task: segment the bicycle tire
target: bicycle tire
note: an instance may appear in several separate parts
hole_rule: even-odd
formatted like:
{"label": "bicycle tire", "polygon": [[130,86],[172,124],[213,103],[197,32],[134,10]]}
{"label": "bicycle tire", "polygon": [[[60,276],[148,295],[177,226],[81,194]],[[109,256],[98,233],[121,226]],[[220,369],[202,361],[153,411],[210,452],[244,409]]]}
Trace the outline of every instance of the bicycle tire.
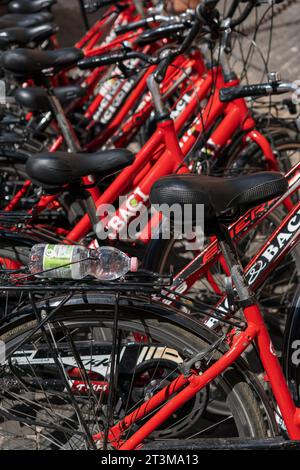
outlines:
{"label": "bicycle tire", "polygon": [[[212,342],[214,335],[202,325],[174,310],[164,309],[155,304],[147,306],[144,301],[127,300],[120,303],[119,325],[142,334],[149,333],[169,347],[173,347],[182,354],[185,348],[195,353]],[[234,423],[239,437],[259,438],[265,436],[267,432],[275,433],[276,426],[266,407],[267,402],[263,396],[263,392],[256,380],[238,361],[220,377],[217,381],[222,390],[226,392],[226,403],[234,419]],[[91,325],[95,323],[104,327],[112,326],[115,299],[108,296],[100,298],[92,294],[83,297],[78,296],[65,306],[62,311],[57,313],[53,319],[53,324],[60,324],[64,322],[75,329],[81,325]],[[35,328],[36,322],[33,312],[25,311],[17,317],[6,319],[0,326],[0,338],[5,344],[8,358],[11,350],[15,348],[19,341]],[[8,390],[3,388],[5,382],[0,380],[0,394],[3,398],[4,392],[7,400]],[[193,435],[199,433],[199,426],[193,422]],[[58,300],[53,300],[53,304],[57,305]],[[3,380],[3,367],[0,376]],[[0,416],[2,409],[0,405]],[[8,442],[6,448],[10,447]],[[38,344],[36,339],[34,344]],[[252,385],[256,383],[256,388]]]}

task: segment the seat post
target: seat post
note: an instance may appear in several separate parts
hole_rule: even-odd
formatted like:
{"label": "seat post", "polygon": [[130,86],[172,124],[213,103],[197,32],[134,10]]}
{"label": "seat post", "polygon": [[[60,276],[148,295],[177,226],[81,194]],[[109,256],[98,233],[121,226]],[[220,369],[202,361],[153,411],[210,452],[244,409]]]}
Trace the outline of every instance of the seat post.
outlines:
{"label": "seat post", "polygon": [[46,77],[43,81],[43,83],[47,91],[48,96],[52,111],[58,123],[60,129],[70,152],[74,153],[78,153],[82,151],[80,143],[74,130],[66,116],[63,108],[59,100],[55,95],[50,82]]}
{"label": "seat post", "polygon": [[[89,191],[85,188],[81,186],[74,186],[74,192],[81,200],[88,216],[90,220],[91,225],[93,228],[96,227],[99,222],[99,220],[96,214],[97,214],[97,210],[93,199]],[[97,233],[95,229],[95,232],[96,239],[97,237]],[[71,190],[72,192],[72,188],[71,186]]]}
{"label": "seat post", "polygon": [[[61,104],[52,87],[50,80],[46,77],[43,78],[43,83],[47,91],[48,98],[51,106],[52,111],[56,119],[67,146],[70,153],[78,153],[82,152],[82,148],[77,136],[71,124],[67,118],[64,110]],[[96,213],[95,205],[92,198],[96,200],[99,198],[100,194],[98,188],[95,187],[88,190],[91,197],[87,209],[91,219],[92,210],[94,209]],[[83,181],[86,185],[90,185],[92,181],[95,182],[94,178],[91,174],[89,178],[88,176],[83,177]],[[94,217],[90,220],[93,222]]]}
{"label": "seat post", "polygon": [[256,300],[249,286],[246,278],[244,272],[243,267],[238,254],[235,246],[231,238],[227,227],[221,224],[220,224],[216,233],[217,238],[219,243],[220,249],[224,257],[230,272],[232,284],[235,288],[238,296],[239,306],[242,307],[248,307],[256,304]]}

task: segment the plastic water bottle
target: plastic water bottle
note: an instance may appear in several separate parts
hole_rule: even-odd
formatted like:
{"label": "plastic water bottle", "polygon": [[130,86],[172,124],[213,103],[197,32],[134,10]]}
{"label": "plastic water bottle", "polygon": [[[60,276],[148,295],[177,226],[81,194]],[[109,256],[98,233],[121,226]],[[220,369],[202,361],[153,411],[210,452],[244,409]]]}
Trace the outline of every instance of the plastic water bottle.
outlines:
{"label": "plastic water bottle", "polygon": [[88,276],[107,281],[117,279],[129,272],[136,272],[138,269],[138,262],[137,258],[129,258],[126,254],[115,248],[111,247],[101,247],[95,251],[81,246],[63,245],[38,244],[32,247],[30,257],[29,268],[31,273],[37,277],[42,278],[73,279],[82,279]]}

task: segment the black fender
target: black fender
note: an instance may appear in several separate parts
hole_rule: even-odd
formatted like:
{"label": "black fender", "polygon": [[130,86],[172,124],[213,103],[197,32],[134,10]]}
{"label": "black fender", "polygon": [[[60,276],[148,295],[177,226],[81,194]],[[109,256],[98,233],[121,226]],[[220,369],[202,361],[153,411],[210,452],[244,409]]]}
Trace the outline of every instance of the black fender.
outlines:
{"label": "black fender", "polygon": [[0,248],[21,246],[31,248],[35,244],[43,242],[46,239],[35,235],[31,235],[26,233],[10,231],[11,230],[0,230]]}
{"label": "black fender", "polygon": [[300,406],[300,286],[295,296],[293,303],[288,315],[285,331],[283,349],[282,362],[284,373],[297,406]]}
{"label": "black fender", "polygon": [[0,257],[6,259],[16,261],[27,267],[29,260],[30,251],[33,245],[46,243],[45,238],[28,234],[26,233],[10,231],[11,230],[0,230]]}

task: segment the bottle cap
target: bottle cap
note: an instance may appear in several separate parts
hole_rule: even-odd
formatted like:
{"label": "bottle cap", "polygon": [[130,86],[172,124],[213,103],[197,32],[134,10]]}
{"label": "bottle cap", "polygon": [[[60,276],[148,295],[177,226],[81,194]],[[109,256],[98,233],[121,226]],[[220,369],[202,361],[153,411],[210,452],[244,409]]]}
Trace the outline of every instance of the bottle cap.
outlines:
{"label": "bottle cap", "polygon": [[132,258],[131,259],[131,272],[137,272],[138,270],[138,258],[134,257]]}

